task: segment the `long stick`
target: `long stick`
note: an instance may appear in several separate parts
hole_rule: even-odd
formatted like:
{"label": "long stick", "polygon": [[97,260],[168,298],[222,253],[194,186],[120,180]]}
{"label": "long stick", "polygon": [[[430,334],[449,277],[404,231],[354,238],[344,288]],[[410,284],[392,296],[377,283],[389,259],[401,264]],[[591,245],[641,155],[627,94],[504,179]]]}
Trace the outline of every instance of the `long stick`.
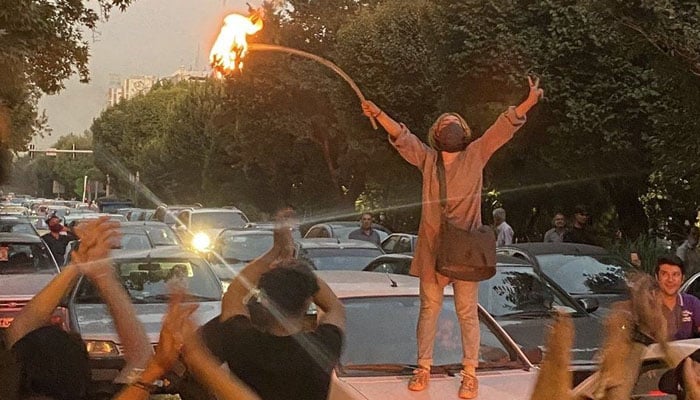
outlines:
{"label": "long stick", "polygon": [[[300,50],[276,45],[256,43],[252,43],[248,45],[248,51],[272,51],[288,53],[311,59],[324,65],[331,69],[344,79],[354,91],[361,102],[365,102],[365,98],[357,85],[342,69],[332,62],[320,56]],[[376,131],[377,125],[374,117],[369,117],[373,127]]]}

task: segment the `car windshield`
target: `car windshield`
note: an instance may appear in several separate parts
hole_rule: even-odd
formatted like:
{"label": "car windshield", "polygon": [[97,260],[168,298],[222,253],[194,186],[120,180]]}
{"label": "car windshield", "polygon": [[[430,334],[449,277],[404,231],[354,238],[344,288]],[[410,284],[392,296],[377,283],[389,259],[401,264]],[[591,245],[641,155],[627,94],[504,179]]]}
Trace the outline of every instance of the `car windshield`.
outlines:
{"label": "car windshield", "polygon": [[17,219],[16,220],[0,219],[0,232],[20,233],[37,234],[33,226],[29,220],[25,220]]}
{"label": "car windshield", "polygon": [[232,234],[224,234],[220,241],[220,254],[227,262],[243,262],[250,261],[260,256],[272,247],[273,243],[273,232],[266,232],[262,234],[249,234],[251,235],[240,234],[236,235]]}
{"label": "car windshield", "polygon": [[[415,364],[415,351],[417,347],[415,331],[415,326],[420,308],[419,296],[388,296],[384,297],[352,298],[343,300],[346,312],[346,338],[345,347],[340,362],[339,375],[394,374],[398,373],[411,375],[411,367],[399,372],[396,368],[378,368]],[[433,359],[433,366],[457,365],[460,370],[462,357],[460,328],[451,296],[446,296],[443,302],[441,313],[438,320]],[[479,368],[518,368],[522,369],[526,366],[518,359],[515,352],[507,345],[482,321],[480,328]]]}
{"label": "car windshield", "polygon": [[[209,301],[219,301],[221,297],[221,286],[205,262],[197,259],[138,259],[136,260],[120,260],[115,262],[114,267],[134,303],[167,303],[171,292],[170,287],[172,283],[182,284],[186,289],[189,296],[195,299]],[[77,292],[76,303],[102,303],[97,291],[87,279],[83,279]]]}
{"label": "car windshield", "polygon": [[304,249],[300,250],[300,258],[304,258],[308,261],[318,270],[361,270],[376,257],[383,253],[379,248],[313,248],[311,249]]}
{"label": "car windshield", "polygon": [[122,232],[120,247],[125,250],[143,250],[150,249],[154,246],[152,246],[148,236],[145,232]]}
{"label": "car windshield", "polygon": [[540,316],[557,310],[573,314],[577,309],[573,302],[551,288],[536,274],[533,268],[525,266],[517,266],[499,265],[496,274],[491,278],[480,283],[479,290],[479,302],[490,314],[496,318],[507,316],[527,315]]}
{"label": "car windshield", "polygon": [[612,255],[576,255],[554,254],[537,255],[537,260],[544,273],[566,291],[572,294],[600,294],[623,293],[627,290],[625,278],[625,271],[630,267],[624,261]]}
{"label": "car windshield", "polygon": [[222,211],[220,212],[210,212],[192,213],[191,218],[191,230],[206,229],[243,228],[248,222],[245,218],[242,213],[227,211]]}
{"label": "car windshield", "polygon": [[6,275],[9,274],[53,274],[57,273],[57,268],[46,246],[42,243],[0,243],[0,274]]}

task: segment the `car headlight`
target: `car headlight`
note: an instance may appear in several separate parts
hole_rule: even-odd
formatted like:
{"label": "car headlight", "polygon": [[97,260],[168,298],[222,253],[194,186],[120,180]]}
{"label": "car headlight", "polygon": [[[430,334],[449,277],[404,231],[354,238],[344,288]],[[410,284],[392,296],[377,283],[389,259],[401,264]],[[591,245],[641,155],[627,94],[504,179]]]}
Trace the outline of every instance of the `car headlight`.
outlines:
{"label": "car headlight", "polygon": [[192,241],[192,247],[196,250],[200,251],[204,251],[208,249],[211,245],[211,241],[208,235],[202,232],[194,234]]}
{"label": "car headlight", "polygon": [[110,341],[88,340],[85,342],[86,348],[88,352],[90,357],[111,357],[118,356],[119,352],[116,343]]}

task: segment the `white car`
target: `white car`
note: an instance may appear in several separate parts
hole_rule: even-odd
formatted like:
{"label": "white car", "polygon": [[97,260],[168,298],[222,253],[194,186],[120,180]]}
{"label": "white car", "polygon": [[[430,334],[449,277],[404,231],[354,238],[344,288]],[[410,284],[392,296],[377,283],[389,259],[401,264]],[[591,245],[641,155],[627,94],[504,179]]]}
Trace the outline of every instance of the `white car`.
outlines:
{"label": "white car", "polygon": [[[665,372],[677,366],[679,362],[700,348],[700,338],[668,342],[674,365],[669,365],[666,360],[663,352],[658,344],[653,344],[647,347],[646,351],[644,352],[642,365],[639,372],[637,380],[633,389],[631,399],[638,400],[667,400],[676,399],[676,396],[663,393],[658,388],[658,384],[660,379]],[[596,372],[574,388],[574,398],[586,399],[591,398],[600,378],[599,372]]]}
{"label": "white car", "polygon": [[[345,344],[341,359],[332,377],[329,400],[455,399],[461,382],[460,372],[462,355],[460,330],[455,311],[451,286],[447,288],[435,342],[434,361],[430,383],[424,392],[412,392],[407,389],[408,380],[412,375],[416,360],[416,326],[420,304],[418,279],[410,276],[351,271],[316,271],[319,277],[326,281],[345,305],[347,315]],[[479,400],[493,399],[528,400],[536,380],[538,371],[506,333],[486,311],[479,306],[481,329],[481,346],[477,374],[479,381]]]}

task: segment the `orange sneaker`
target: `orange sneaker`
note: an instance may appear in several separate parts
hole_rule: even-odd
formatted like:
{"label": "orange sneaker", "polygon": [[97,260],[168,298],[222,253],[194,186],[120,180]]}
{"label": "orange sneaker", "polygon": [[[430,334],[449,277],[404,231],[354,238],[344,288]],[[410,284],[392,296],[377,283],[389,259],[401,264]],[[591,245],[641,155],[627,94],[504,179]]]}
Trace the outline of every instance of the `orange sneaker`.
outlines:
{"label": "orange sneaker", "polygon": [[409,381],[408,385],[408,389],[412,391],[420,391],[425,390],[428,384],[430,377],[430,372],[428,369],[419,367],[414,370],[413,373],[414,374]]}
{"label": "orange sneaker", "polygon": [[478,382],[477,377],[463,370],[459,373],[462,375],[462,381],[458,392],[459,398],[464,399],[473,399],[477,397],[478,393]]}

